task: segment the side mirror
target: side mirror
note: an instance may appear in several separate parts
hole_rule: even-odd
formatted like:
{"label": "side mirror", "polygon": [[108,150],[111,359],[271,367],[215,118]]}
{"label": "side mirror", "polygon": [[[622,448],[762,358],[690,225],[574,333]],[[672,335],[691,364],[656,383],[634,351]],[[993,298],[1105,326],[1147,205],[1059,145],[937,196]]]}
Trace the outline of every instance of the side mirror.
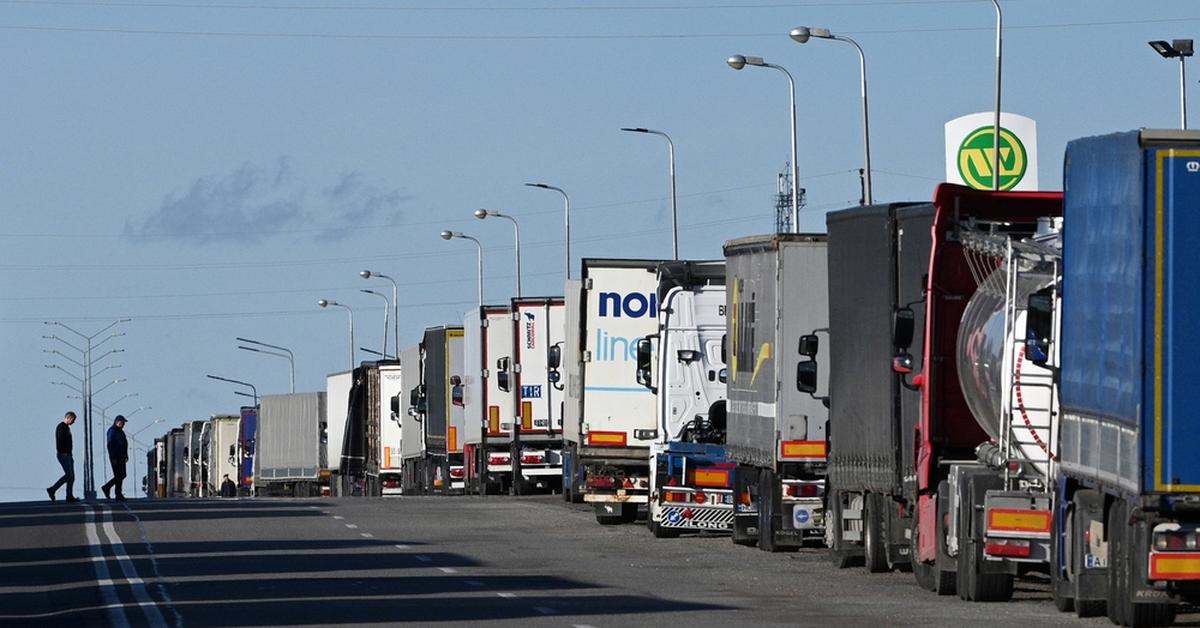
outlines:
{"label": "side mirror", "polygon": [[819,353],[819,338],[814,334],[807,334],[800,337],[798,345],[798,353],[802,356],[813,358]]}
{"label": "side mirror", "polygon": [[728,368],[722,368],[718,373],[718,379],[720,383],[727,383],[728,379]]}
{"label": "side mirror", "polygon": [[236,445],[231,444],[229,448],[229,457],[232,458],[236,457]]}
{"label": "side mirror", "polygon": [[797,380],[796,385],[799,392],[814,394],[817,389],[817,382],[818,366],[816,360],[808,360],[797,364]]}
{"label": "side mirror", "polygon": [[391,412],[393,416],[399,416],[400,412],[401,402],[399,393],[396,395],[391,397],[390,402],[390,406]]}
{"label": "side mirror", "polygon": [[460,376],[455,375],[450,377],[451,391],[451,402],[453,406],[460,407],[464,407],[465,405],[464,387]]}
{"label": "side mirror", "polygon": [[1044,367],[1050,360],[1050,339],[1053,334],[1054,298],[1052,286],[1029,295],[1026,317],[1025,357],[1036,365]]}
{"label": "side mirror", "polygon": [[893,315],[893,347],[905,350],[911,346],[913,340],[915,316],[915,312],[909,307],[904,307],[896,310]]}
{"label": "side mirror", "polygon": [[651,373],[652,344],[650,339],[646,338],[640,338],[636,344],[636,373],[635,378],[637,383],[642,386],[648,388],[652,388]]}
{"label": "side mirror", "polygon": [[512,388],[512,380],[510,372],[511,368],[511,358],[507,356],[497,359],[496,363],[497,373],[497,385],[500,390],[504,392],[511,392]]}
{"label": "side mirror", "polygon": [[547,353],[547,369],[554,370],[560,369],[562,348],[558,343],[548,348]]}
{"label": "side mirror", "polygon": [[894,373],[905,375],[910,374],[913,370],[913,357],[907,353],[902,353],[893,357],[892,368]]}

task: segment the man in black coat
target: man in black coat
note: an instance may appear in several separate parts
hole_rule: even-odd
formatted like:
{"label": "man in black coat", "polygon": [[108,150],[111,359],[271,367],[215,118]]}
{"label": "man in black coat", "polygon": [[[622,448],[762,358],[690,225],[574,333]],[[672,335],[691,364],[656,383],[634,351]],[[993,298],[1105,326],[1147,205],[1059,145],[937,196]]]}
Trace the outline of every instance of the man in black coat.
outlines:
{"label": "man in black coat", "polygon": [[76,414],[69,410],[56,428],[56,446],[57,458],[64,472],[63,476],[51,486],[46,489],[51,501],[56,499],[56,492],[60,486],[66,485],[66,502],[79,502],[73,493],[74,474],[73,467],[73,442],[70,427],[76,420]]}
{"label": "man in black coat", "polygon": [[106,497],[111,499],[110,490],[115,487],[115,499],[119,501],[125,500],[123,493],[122,485],[126,475],[126,464],[128,460],[128,442],[123,430],[127,419],[122,415],[117,415],[114,420],[114,424],[107,430],[107,449],[113,473],[113,477],[101,487]]}

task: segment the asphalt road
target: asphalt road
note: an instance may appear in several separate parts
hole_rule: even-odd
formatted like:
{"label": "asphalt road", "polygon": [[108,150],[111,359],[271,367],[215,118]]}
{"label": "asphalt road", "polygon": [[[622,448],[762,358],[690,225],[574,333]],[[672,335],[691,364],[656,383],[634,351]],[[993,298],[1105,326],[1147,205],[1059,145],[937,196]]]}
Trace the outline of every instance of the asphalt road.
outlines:
{"label": "asphalt road", "polygon": [[[1109,626],[1106,618],[1081,620],[1055,611],[1043,580],[1021,579],[1014,602],[976,605],[919,591],[910,574],[867,575],[860,569],[835,570],[819,548],[780,555],[735,546],[724,536],[654,539],[643,525],[597,526],[589,508],[564,504],[559,498],[432,497],[426,498],[315,500],[138,500],[77,505],[43,503],[0,504],[0,625],[241,626],[402,624],[583,627],[666,626],[1022,626]],[[1184,615],[1180,625],[1200,625],[1200,616]]]}

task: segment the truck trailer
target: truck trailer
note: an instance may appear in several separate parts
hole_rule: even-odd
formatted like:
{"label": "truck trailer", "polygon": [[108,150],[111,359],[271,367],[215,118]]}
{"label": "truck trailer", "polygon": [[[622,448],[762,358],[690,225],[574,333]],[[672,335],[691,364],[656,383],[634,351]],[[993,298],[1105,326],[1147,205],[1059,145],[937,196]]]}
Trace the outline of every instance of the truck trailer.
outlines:
{"label": "truck trailer", "polygon": [[205,482],[205,497],[219,496],[224,477],[228,476],[231,480],[238,477],[238,464],[241,457],[239,449],[240,415],[215,415],[209,419],[202,444],[202,452]]}
{"label": "truck trailer", "polygon": [[512,360],[513,337],[512,312],[510,305],[487,305],[468,311],[464,318],[464,362],[463,383],[464,405],[464,456],[467,491],[479,494],[502,494],[510,491],[512,484],[512,429],[515,413],[515,399],[511,392],[511,380],[511,368],[502,368]]}
{"label": "truck trailer", "polygon": [[726,321],[725,262],[721,261],[670,261],[659,265],[657,294],[659,306],[657,331],[638,342],[634,380],[655,394],[657,435],[650,449],[651,484],[646,523],[655,538],[673,537],[684,531],[730,531],[734,514],[732,483],[734,464],[726,460],[726,371],[725,357]]}
{"label": "truck trailer", "polygon": [[558,491],[562,489],[563,413],[563,387],[557,375],[565,331],[565,305],[562,297],[516,297],[511,300],[512,347],[511,388],[508,392],[515,398],[510,456],[514,469],[513,492],[517,494]]}
{"label": "truck trailer", "polygon": [[378,451],[378,483],[380,496],[393,496],[402,494],[402,470],[401,441],[402,433],[399,409],[393,409],[391,401],[402,393],[402,365],[398,362],[380,365],[378,371],[378,391],[373,397],[372,403],[378,407],[379,424],[377,441]]}
{"label": "truck trailer", "polygon": [[325,400],[324,391],[261,396],[258,420],[255,468],[256,495],[265,496],[313,497],[328,492],[328,476],[322,473],[327,468]]}
{"label": "truck trailer", "polygon": [[[463,328],[457,325],[426,328],[419,350],[419,383],[407,390],[411,415],[407,417],[402,437],[404,492],[408,494],[447,494],[465,489],[465,470],[463,462],[464,404],[462,383],[463,361]],[[420,435],[410,445],[410,431]],[[402,371],[403,378],[408,371]]]}
{"label": "truck trailer", "polygon": [[[728,339],[727,457],[738,465],[734,470],[735,511],[732,534],[735,543],[772,551],[799,549],[807,540],[820,540],[824,533],[824,496],[827,453],[827,409],[822,399],[798,390],[799,364],[806,357],[828,364],[824,354],[817,355],[815,343],[806,347],[800,337],[823,333],[828,328],[826,236],[814,234],[772,234],[731,240],[725,244]],[[813,389],[828,390],[825,382]]]}
{"label": "truck trailer", "polygon": [[240,460],[239,467],[238,487],[240,495],[247,496],[255,494],[254,487],[254,465],[256,445],[258,406],[243,406],[240,410],[241,417],[239,435]]}
{"label": "truck trailer", "polygon": [[564,491],[594,505],[596,520],[602,524],[635,522],[639,504],[647,504],[650,487],[649,448],[656,438],[654,395],[630,379],[636,363],[637,341],[656,331],[658,318],[657,273],[659,261],[618,259],[583,259],[580,280],[569,280],[566,285],[566,334],[562,366],[567,389],[564,416]]}
{"label": "truck trailer", "polygon": [[[352,372],[343,437],[339,439],[341,446],[341,460],[337,475],[342,479],[342,495],[371,496],[382,496],[381,468],[383,461],[384,448],[381,438],[385,423],[392,423],[390,401],[399,391],[400,363],[396,360],[364,362]],[[397,453],[394,464],[399,467],[399,437],[393,440]],[[398,489],[398,477],[392,477],[392,489]]]}
{"label": "truck trailer", "polygon": [[337,496],[351,494],[347,482],[341,474],[342,455],[350,404],[350,394],[353,383],[353,371],[343,371],[327,375],[324,402],[327,427],[323,436],[327,453],[327,468],[322,470],[329,475],[331,492]]}

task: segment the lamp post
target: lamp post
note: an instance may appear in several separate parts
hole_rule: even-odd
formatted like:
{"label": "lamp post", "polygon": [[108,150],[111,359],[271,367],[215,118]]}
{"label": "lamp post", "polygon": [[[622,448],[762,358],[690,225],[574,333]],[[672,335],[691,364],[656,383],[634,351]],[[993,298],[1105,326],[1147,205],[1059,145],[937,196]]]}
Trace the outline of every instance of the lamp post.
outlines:
{"label": "lamp post", "polygon": [[991,0],[995,9],[996,19],[995,48],[995,94],[993,134],[993,156],[992,160],[993,172],[993,190],[999,191],[1002,166],[999,155],[1000,147],[1001,88],[1002,44],[1002,13],[998,0]]}
{"label": "lamp post", "polygon": [[[392,284],[393,292],[392,300],[393,310],[394,350],[395,359],[399,359],[400,352],[399,347],[399,313],[398,284],[392,277],[375,271],[367,270],[363,270],[359,274],[362,278],[367,279],[374,277],[388,280]],[[384,351],[386,354],[386,346]]]}
{"label": "lamp post", "polygon": [[1181,128],[1187,130],[1187,124],[1185,69],[1185,58],[1193,55],[1193,39],[1174,39],[1171,43],[1161,40],[1148,42],[1150,46],[1164,58],[1178,58],[1180,62],[1180,94]]}
{"label": "lamp post", "polygon": [[255,386],[247,382],[242,381],[209,374],[205,377],[212,379],[226,382],[248,387],[252,390],[253,395],[246,395],[239,391],[235,391],[235,394],[241,394],[244,396],[252,396],[254,400],[254,405],[258,407],[258,401],[257,390]]}
{"label": "lamp post", "polygon": [[[164,419],[160,418],[143,427],[130,435],[129,439],[136,444],[142,444],[137,439],[137,435],[156,424],[164,422]],[[136,446],[135,451],[133,467],[133,480],[137,486],[138,479],[136,470],[137,464]],[[143,488],[143,493],[148,495],[149,487],[147,486]],[[150,448],[143,444],[143,449],[148,452]],[[148,407],[139,407],[135,412]],[[127,417],[132,416],[131,412]]]}
{"label": "lamp post", "polygon": [[457,231],[444,230],[440,234],[441,239],[448,241],[455,238],[468,240],[473,242],[476,245],[478,253],[478,305],[482,307],[484,299],[484,280],[483,249],[480,241],[473,237]]}
{"label": "lamp post", "polygon": [[799,209],[799,188],[797,156],[797,131],[795,95],[795,83],[793,77],[784,67],[774,64],[765,62],[761,57],[754,56],[734,55],[727,58],[727,64],[735,70],[742,70],[746,65],[761,67],[773,68],[783,73],[788,79],[790,88],[789,93],[790,99],[792,175],[791,213],[792,229],[793,233],[799,233],[798,213]]}
{"label": "lamp post", "polygon": [[669,167],[671,202],[672,216],[672,259],[679,259],[678,243],[676,176],[675,150],[673,142],[669,135],[662,131],[638,127],[637,128],[623,127],[621,131],[655,135],[663,137],[667,141],[669,150]]}
{"label": "lamp post", "polygon": [[377,296],[382,298],[385,302],[384,325],[384,329],[382,350],[381,354],[386,361],[387,358],[387,346],[389,322],[389,312],[391,308],[391,304],[386,295],[376,291],[368,289],[360,289],[360,292]]}
{"label": "lamp post", "polygon": [[343,308],[348,312],[349,320],[349,346],[350,368],[352,371],[355,365],[354,354],[355,343],[354,342],[354,323],[353,312],[350,307],[333,300],[321,299],[317,301],[320,307],[325,308],[330,306]]}
{"label": "lamp post", "polygon": [[292,351],[286,348],[254,340],[236,336],[236,340],[244,343],[251,344],[276,350],[283,353],[277,353],[252,347],[242,346],[238,346],[239,349],[285,358],[289,361],[289,372],[290,392],[295,393],[294,380],[294,356]]}
{"label": "lamp post", "polygon": [[863,192],[862,204],[867,205],[873,204],[869,123],[867,77],[864,51],[856,41],[849,37],[834,34],[827,28],[811,28],[802,26],[793,29],[790,34],[791,39],[802,44],[807,43],[810,38],[826,39],[845,42],[853,46],[858,52],[860,63],[860,84],[863,134],[864,156]]}
{"label": "lamp post", "polygon": [[564,215],[565,235],[565,279],[570,280],[570,265],[571,261],[570,250],[570,200],[567,194],[561,188],[543,183],[525,183],[526,186],[556,191],[562,195],[565,205]]}
{"label": "lamp post", "polygon": [[515,218],[511,216],[495,210],[481,209],[476,209],[473,214],[478,219],[483,220],[490,216],[507,219],[513,223],[515,236],[515,255],[516,277],[516,287],[517,291],[516,295],[518,298],[522,296],[521,279],[520,229],[519,231],[519,224]]}

